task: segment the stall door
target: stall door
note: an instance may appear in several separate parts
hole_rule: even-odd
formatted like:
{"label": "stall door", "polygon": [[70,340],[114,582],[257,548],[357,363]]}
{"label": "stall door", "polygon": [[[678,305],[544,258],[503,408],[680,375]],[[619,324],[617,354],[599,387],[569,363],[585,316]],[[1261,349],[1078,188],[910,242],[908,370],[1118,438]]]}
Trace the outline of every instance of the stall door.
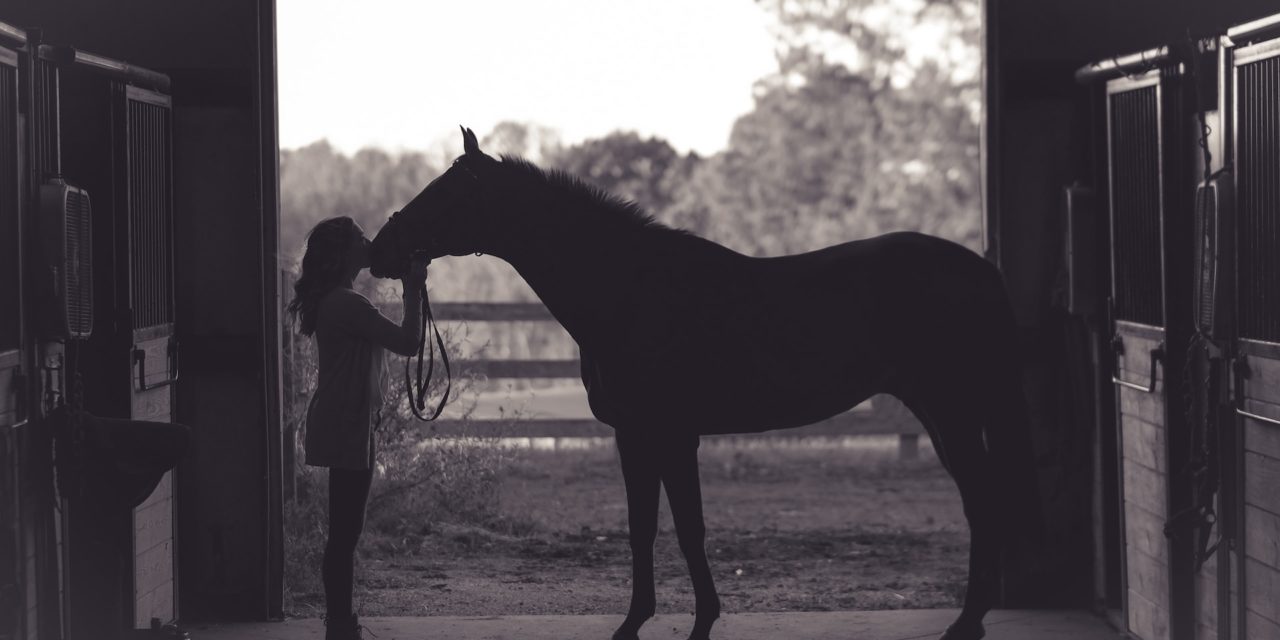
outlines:
{"label": "stall door", "polygon": [[[114,113],[115,182],[120,200],[116,206],[117,229],[128,229],[126,246],[118,254],[128,275],[120,280],[127,285],[127,307],[131,322],[130,349],[130,412],[134,419],[168,422],[172,417],[172,382],[177,378],[177,348],[174,332],[172,229],[173,221],[171,151],[171,105],[169,96],[135,87],[115,85],[119,109]],[[176,602],[174,484],[171,470],[147,500],[133,511],[133,622],[138,629],[168,623],[177,618]]]}
{"label": "stall door", "polygon": [[18,96],[18,58],[16,52],[0,46],[0,636],[24,638],[23,628],[36,629],[36,600],[26,594],[23,576],[29,564],[34,564],[34,556],[29,560],[21,542],[24,537],[18,490],[21,466],[21,450],[18,426],[26,420],[26,393],[22,366],[23,340],[22,321],[20,195]]}
{"label": "stall door", "polygon": [[1174,553],[1162,530],[1170,517],[1171,424],[1176,418],[1169,409],[1169,396],[1180,389],[1178,342],[1186,339],[1177,326],[1171,327],[1169,308],[1181,304],[1179,285],[1189,290],[1190,282],[1177,282],[1177,254],[1166,250],[1179,239],[1175,194],[1182,179],[1176,170],[1178,136],[1172,134],[1181,118],[1179,79],[1172,69],[1156,69],[1108,81],[1106,94],[1107,138],[1112,281],[1111,294],[1115,359],[1112,381],[1116,384],[1122,502],[1125,613],[1129,632],[1144,640],[1168,640],[1179,614],[1173,600]]}
{"label": "stall door", "polygon": [[1236,637],[1252,639],[1280,638],[1280,37],[1236,49],[1233,57],[1235,164],[1238,236],[1236,254],[1238,340],[1236,400],[1237,410],[1239,481],[1242,487],[1243,555],[1237,553],[1242,571],[1241,634]]}

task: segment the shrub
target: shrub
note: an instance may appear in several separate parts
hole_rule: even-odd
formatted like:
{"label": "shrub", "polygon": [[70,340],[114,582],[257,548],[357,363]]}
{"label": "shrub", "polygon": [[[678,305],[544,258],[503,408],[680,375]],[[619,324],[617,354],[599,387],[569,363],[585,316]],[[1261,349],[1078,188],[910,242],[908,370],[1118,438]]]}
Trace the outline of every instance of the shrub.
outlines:
{"label": "shrub", "polygon": [[[382,365],[384,377],[383,419],[375,434],[375,471],[367,510],[364,540],[396,540],[429,534],[442,522],[481,527],[498,525],[500,477],[510,455],[492,439],[463,436],[438,436],[423,430],[407,407],[403,359],[388,353]],[[315,383],[317,358],[313,340],[296,334],[292,326],[285,325],[285,427],[295,452],[291,482],[292,498],[284,503],[284,522],[286,610],[317,615],[323,612],[323,590],[320,569],[327,533],[327,471],[304,464],[305,414]],[[465,422],[475,404],[475,379],[454,379],[450,403],[462,401],[461,419]],[[455,360],[466,334],[466,328],[444,332],[446,347]],[[442,372],[430,382],[429,402],[438,401],[445,388]],[[365,294],[376,300],[372,289]]]}

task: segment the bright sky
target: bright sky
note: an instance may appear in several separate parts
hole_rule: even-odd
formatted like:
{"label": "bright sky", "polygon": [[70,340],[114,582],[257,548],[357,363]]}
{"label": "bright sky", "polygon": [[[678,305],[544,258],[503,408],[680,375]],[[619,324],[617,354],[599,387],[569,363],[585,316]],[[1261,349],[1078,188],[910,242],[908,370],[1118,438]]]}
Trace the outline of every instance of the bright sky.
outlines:
{"label": "bright sky", "polygon": [[733,120],[752,109],[752,83],[777,69],[769,17],[751,0],[278,0],[278,44],[280,145],[292,149],[325,138],[342,151],[351,152],[367,146],[424,150],[466,125],[482,136],[502,120],[528,121],[558,129],[567,144],[621,129],[663,137],[679,150],[709,154],[725,148]]}

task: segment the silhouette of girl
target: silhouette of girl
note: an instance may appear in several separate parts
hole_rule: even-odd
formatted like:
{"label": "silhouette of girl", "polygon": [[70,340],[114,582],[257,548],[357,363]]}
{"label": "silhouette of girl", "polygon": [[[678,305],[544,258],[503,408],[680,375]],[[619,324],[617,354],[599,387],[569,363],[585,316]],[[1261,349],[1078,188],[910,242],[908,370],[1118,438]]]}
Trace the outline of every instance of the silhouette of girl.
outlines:
{"label": "silhouette of girl", "polygon": [[299,320],[299,332],[316,338],[318,354],[317,385],[310,402],[306,419],[305,463],[329,468],[329,525],[322,570],[326,601],[326,640],[362,640],[363,632],[352,606],[354,555],[363,527],[374,462],[373,432],[380,418],[383,348],[405,356],[415,351],[420,337],[420,291],[426,275],[427,260],[414,260],[402,281],[404,317],[398,326],[352,288],[355,277],[370,264],[369,245],[362,228],[350,217],[336,217],[322,221],[308,234],[301,272],[288,311]]}

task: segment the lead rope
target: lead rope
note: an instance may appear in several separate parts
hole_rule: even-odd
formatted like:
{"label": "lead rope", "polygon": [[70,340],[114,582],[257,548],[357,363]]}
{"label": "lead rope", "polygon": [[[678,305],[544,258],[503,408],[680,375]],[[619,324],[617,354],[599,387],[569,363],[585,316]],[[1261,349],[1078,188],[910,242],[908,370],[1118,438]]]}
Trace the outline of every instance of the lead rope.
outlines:
{"label": "lead rope", "polygon": [[[451,369],[446,348],[432,313],[425,281],[421,286],[421,328],[417,356],[416,384],[411,375],[410,367],[413,356],[407,358],[405,364],[405,377],[408,400],[413,416],[419,420],[426,422],[434,421],[439,418],[446,404],[451,388],[452,380]],[[437,346],[446,377],[446,388],[431,416],[424,417],[426,404],[425,397],[434,373],[435,353]],[[433,344],[429,339],[427,333],[428,327],[433,331],[435,339]],[[427,365],[427,372],[424,384],[423,371],[424,359]]]}

